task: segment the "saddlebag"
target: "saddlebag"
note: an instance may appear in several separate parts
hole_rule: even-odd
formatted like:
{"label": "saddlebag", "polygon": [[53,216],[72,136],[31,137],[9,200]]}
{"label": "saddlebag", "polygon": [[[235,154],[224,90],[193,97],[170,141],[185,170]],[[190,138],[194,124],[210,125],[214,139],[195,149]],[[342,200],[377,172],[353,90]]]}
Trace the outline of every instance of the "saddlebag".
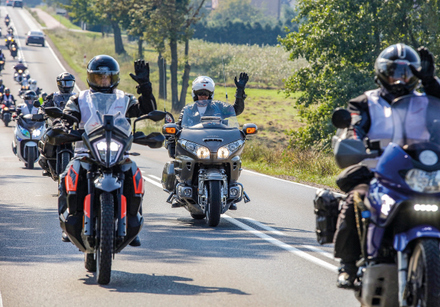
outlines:
{"label": "saddlebag", "polygon": [[321,245],[333,242],[333,239],[336,229],[337,220],[339,212],[339,202],[341,197],[335,195],[334,193],[327,189],[318,189],[315,195],[314,204],[314,212],[316,216],[316,230],[317,240]]}

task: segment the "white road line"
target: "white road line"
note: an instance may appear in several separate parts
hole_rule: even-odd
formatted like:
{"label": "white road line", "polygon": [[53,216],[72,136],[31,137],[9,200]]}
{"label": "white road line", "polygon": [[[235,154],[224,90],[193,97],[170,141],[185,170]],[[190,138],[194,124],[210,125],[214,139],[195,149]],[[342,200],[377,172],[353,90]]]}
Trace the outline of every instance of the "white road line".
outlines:
{"label": "white road line", "polygon": [[280,231],[275,229],[260,222],[248,217],[242,217],[241,219],[247,220],[248,221],[268,231],[272,233],[280,236],[284,236],[284,234]]}
{"label": "white road line", "polygon": [[256,172],[244,169],[242,170],[244,171],[252,174],[261,176],[266,177],[277,180],[301,186],[314,189],[316,190],[317,188],[315,187],[303,184],[291,181],[279,178]]}
{"label": "white road line", "polygon": [[144,176],[143,175],[144,180],[145,180],[154,185],[162,189],[163,188],[161,183],[159,183],[148,178]]}
{"label": "white road line", "polygon": [[322,255],[328,258],[336,261],[336,260],[333,255],[334,254],[329,253],[314,246],[307,245],[303,245],[303,247],[313,251]]}
{"label": "white road line", "polygon": [[158,177],[154,175],[147,175],[150,177],[159,181],[161,181],[161,178]]}
{"label": "white road line", "polygon": [[228,221],[245,230],[248,231],[256,236],[261,238],[265,240],[302,258],[306,260],[314,263],[333,272],[338,273],[338,267],[320,259],[312,256],[307,253],[300,250],[281,241],[274,238],[251,227],[245,224],[238,221],[233,218],[223,214],[223,218],[227,219]]}

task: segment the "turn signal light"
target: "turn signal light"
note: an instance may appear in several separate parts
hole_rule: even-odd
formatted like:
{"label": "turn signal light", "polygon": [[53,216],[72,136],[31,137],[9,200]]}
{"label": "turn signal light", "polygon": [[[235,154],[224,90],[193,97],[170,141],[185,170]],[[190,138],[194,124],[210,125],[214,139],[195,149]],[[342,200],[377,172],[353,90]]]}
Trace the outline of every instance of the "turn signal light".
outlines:
{"label": "turn signal light", "polygon": [[254,127],[249,127],[251,128],[246,128],[246,133],[249,134],[254,134],[256,132],[256,128]]}
{"label": "turn signal light", "polygon": [[165,130],[166,133],[169,134],[176,134],[176,128],[174,127],[166,127]]}

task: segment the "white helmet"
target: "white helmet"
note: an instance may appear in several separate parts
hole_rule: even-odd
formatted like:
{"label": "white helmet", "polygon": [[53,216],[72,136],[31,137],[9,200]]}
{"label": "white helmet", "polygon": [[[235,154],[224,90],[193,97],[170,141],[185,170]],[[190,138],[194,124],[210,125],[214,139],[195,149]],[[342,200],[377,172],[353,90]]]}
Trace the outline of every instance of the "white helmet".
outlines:
{"label": "white helmet", "polygon": [[30,79],[29,81],[30,89],[36,91],[37,89],[37,81],[33,79]]}
{"label": "white helmet", "polygon": [[196,92],[200,90],[206,90],[210,93],[209,98],[209,99],[213,99],[215,87],[215,83],[214,82],[210,77],[204,76],[199,76],[193,81],[192,86],[192,96],[195,102],[197,98]]}

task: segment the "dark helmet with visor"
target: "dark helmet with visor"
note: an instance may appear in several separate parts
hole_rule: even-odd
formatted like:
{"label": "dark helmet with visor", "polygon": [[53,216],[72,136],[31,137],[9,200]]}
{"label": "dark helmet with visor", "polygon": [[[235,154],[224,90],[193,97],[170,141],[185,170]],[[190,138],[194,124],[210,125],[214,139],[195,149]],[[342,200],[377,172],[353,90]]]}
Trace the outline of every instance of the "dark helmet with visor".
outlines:
{"label": "dark helmet with visor", "polygon": [[375,63],[375,69],[376,81],[380,86],[384,88],[393,95],[397,97],[408,94],[415,89],[419,82],[419,80],[412,72],[409,65],[413,65],[417,69],[421,66],[419,54],[412,48],[404,44],[400,43],[398,44],[392,45],[381,52]]}
{"label": "dark helmet with visor", "polygon": [[23,96],[23,100],[28,101],[32,101],[32,102],[36,100],[38,97],[38,95],[34,92],[36,91],[29,90],[25,92]]}
{"label": "dark helmet with visor", "polygon": [[57,76],[57,85],[60,92],[60,93],[67,94],[72,92],[75,85],[75,77],[71,74],[67,72],[64,72]]}
{"label": "dark helmet with visor", "polygon": [[119,65],[116,60],[112,57],[107,55],[98,55],[91,59],[87,67],[87,80],[88,84],[94,91],[106,93],[110,93],[116,88],[120,81],[119,74],[120,70]]}

